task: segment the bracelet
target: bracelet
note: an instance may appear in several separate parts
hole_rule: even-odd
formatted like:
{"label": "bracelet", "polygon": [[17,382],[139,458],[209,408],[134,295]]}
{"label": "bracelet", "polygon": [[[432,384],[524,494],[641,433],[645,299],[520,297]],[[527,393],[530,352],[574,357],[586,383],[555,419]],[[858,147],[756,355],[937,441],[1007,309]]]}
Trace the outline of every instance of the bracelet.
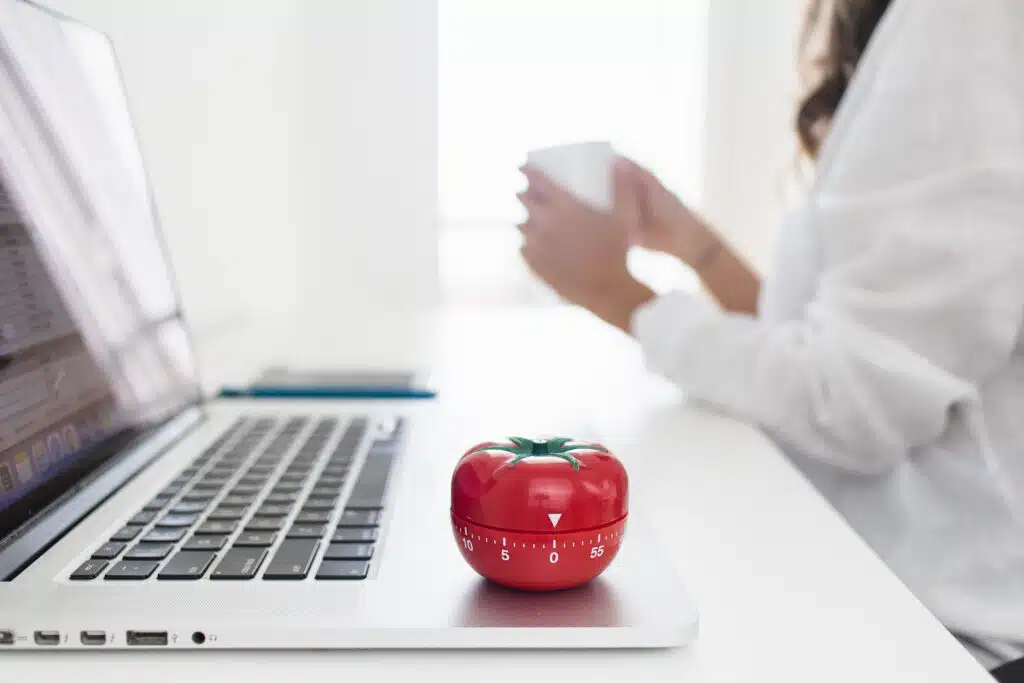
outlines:
{"label": "bracelet", "polygon": [[723,243],[718,239],[714,239],[713,242],[706,247],[704,249],[694,261],[692,268],[698,272],[703,271],[713,263],[723,248]]}

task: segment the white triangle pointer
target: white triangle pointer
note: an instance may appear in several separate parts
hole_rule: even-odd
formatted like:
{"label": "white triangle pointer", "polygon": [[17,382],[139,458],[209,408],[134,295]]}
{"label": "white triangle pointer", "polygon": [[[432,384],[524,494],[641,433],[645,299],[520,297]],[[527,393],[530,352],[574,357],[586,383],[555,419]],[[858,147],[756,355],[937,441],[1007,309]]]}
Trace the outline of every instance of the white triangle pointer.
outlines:
{"label": "white triangle pointer", "polygon": [[549,513],[548,516],[552,524],[553,528],[556,527],[562,515],[561,513]]}

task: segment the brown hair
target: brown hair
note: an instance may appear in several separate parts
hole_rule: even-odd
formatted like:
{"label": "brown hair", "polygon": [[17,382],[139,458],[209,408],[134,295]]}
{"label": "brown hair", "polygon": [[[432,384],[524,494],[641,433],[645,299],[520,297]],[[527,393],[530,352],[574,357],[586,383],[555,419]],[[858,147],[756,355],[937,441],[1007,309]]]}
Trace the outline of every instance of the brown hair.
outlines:
{"label": "brown hair", "polygon": [[[816,159],[835,113],[874,31],[892,0],[810,0],[801,39],[800,57],[804,78],[808,86],[798,106],[795,124],[802,152],[812,159]],[[816,38],[824,43],[818,47],[812,45]]]}

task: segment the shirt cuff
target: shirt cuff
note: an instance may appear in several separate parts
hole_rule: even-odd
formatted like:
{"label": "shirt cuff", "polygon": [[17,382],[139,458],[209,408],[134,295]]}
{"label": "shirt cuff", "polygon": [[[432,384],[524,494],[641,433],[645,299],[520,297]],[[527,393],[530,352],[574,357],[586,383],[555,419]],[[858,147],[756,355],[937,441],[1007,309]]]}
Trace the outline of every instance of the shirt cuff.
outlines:
{"label": "shirt cuff", "polygon": [[677,291],[658,296],[639,307],[632,315],[630,323],[630,332],[639,343],[643,351],[646,365],[650,370],[664,375],[671,374],[678,361],[689,332],[702,323],[721,314],[711,301],[687,292]]}

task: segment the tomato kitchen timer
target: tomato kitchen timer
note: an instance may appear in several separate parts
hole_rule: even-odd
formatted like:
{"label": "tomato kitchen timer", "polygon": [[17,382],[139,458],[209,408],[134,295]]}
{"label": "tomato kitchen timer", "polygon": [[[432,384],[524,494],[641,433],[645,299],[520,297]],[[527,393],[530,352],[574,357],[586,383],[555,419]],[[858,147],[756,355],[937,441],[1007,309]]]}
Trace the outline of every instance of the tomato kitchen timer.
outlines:
{"label": "tomato kitchen timer", "polygon": [[559,437],[539,441],[511,436],[508,442],[484,442],[468,450],[460,459],[451,480],[451,523],[460,553],[476,572],[495,583],[519,589],[535,591],[559,590],[581,585],[600,575],[612,562],[622,542],[628,511],[628,477],[620,461],[600,444]]}

